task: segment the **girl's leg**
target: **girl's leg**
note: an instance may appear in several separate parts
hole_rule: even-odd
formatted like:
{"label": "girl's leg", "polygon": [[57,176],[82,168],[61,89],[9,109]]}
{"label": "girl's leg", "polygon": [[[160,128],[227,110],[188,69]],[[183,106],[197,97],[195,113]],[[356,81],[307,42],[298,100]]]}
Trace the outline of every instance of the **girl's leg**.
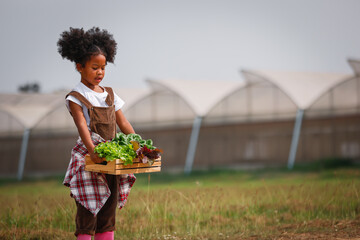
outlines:
{"label": "girl's leg", "polygon": [[118,180],[119,176],[117,175],[110,175],[106,174],[106,178],[111,194],[104,205],[101,209],[97,215],[96,234],[101,233],[111,232],[115,231],[115,218],[117,205],[118,193]]}
{"label": "girl's leg", "polygon": [[97,233],[96,232],[95,237],[94,239],[97,240],[114,240],[114,233],[112,230],[111,232]]}
{"label": "girl's leg", "polygon": [[[97,220],[91,212],[85,208],[79,203],[75,201],[77,206],[76,221],[76,227],[75,236],[84,235],[89,235],[90,237],[91,240],[91,235],[95,235],[96,224],[96,220]],[[83,238],[86,239],[88,238]]]}

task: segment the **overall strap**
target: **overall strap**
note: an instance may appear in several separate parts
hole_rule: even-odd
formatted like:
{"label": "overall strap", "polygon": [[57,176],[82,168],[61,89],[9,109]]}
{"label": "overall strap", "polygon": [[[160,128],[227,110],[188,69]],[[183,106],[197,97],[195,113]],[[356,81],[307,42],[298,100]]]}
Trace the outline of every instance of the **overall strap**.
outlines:
{"label": "overall strap", "polygon": [[109,107],[113,105],[114,103],[114,95],[113,91],[111,87],[104,87],[105,89],[108,93],[107,97],[105,101],[108,105]]}
{"label": "overall strap", "polygon": [[81,94],[80,93],[75,91],[71,91],[71,92],[67,94],[65,98],[67,98],[68,95],[70,95],[76,98],[85,105],[88,110],[90,110],[92,108],[92,104]]}

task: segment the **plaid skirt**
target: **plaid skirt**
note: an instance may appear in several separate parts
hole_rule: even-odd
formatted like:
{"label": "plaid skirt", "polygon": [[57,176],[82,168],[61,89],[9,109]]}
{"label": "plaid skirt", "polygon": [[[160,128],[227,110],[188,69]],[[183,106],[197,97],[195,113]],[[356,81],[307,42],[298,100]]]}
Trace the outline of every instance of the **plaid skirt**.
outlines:
{"label": "plaid skirt", "polygon": [[[76,146],[72,149],[70,162],[63,182],[64,186],[70,187],[71,195],[76,201],[91,212],[95,217],[108,199],[111,193],[106,180],[105,174],[86,171],[84,170],[85,166],[85,156],[88,152],[80,137],[77,141]],[[132,174],[125,174],[123,175],[118,175],[119,179],[118,184],[118,208],[122,208],[126,202],[131,189],[136,179],[136,177]],[[94,144],[95,145],[106,141],[99,135],[92,132],[91,137]]]}

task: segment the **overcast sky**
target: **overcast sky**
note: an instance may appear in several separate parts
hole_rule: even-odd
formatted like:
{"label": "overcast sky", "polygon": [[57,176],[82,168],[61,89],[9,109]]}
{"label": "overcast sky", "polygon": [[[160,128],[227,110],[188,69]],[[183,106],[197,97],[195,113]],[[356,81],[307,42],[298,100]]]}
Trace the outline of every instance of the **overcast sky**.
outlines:
{"label": "overcast sky", "polygon": [[0,47],[1,92],[16,92],[19,85],[29,82],[39,81],[43,92],[49,92],[61,89],[72,89],[80,80],[73,63],[62,59],[58,53],[56,44],[61,32],[72,27],[82,27],[86,30],[94,26],[106,29],[113,34],[118,44],[118,50],[115,63],[108,65],[103,85],[116,88],[127,87],[146,87],[145,78],[157,78],[195,80],[223,80],[242,81],[242,77],[239,73],[239,69],[253,69],[352,73],[347,61],[348,57],[360,59],[360,0],[141,0],[116,0],[112,1],[70,0],[53,1],[49,0],[0,0],[0,26],[1,30]]}

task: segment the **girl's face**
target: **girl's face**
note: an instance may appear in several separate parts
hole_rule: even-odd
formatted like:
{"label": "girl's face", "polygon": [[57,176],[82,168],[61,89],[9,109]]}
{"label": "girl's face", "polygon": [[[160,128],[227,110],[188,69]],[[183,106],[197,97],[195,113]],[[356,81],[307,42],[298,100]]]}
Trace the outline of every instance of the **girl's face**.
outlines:
{"label": "girl's face", "polygon": [[101,54],[99,54],[91,57],[85,64],[85,67],[80,64],[76,64],[77,70],[80,72],[81,76],[81,82],[89,88],[94,90],[100,83],[104,77],[105,76],[105,72],[106,60],[105,56]]}

